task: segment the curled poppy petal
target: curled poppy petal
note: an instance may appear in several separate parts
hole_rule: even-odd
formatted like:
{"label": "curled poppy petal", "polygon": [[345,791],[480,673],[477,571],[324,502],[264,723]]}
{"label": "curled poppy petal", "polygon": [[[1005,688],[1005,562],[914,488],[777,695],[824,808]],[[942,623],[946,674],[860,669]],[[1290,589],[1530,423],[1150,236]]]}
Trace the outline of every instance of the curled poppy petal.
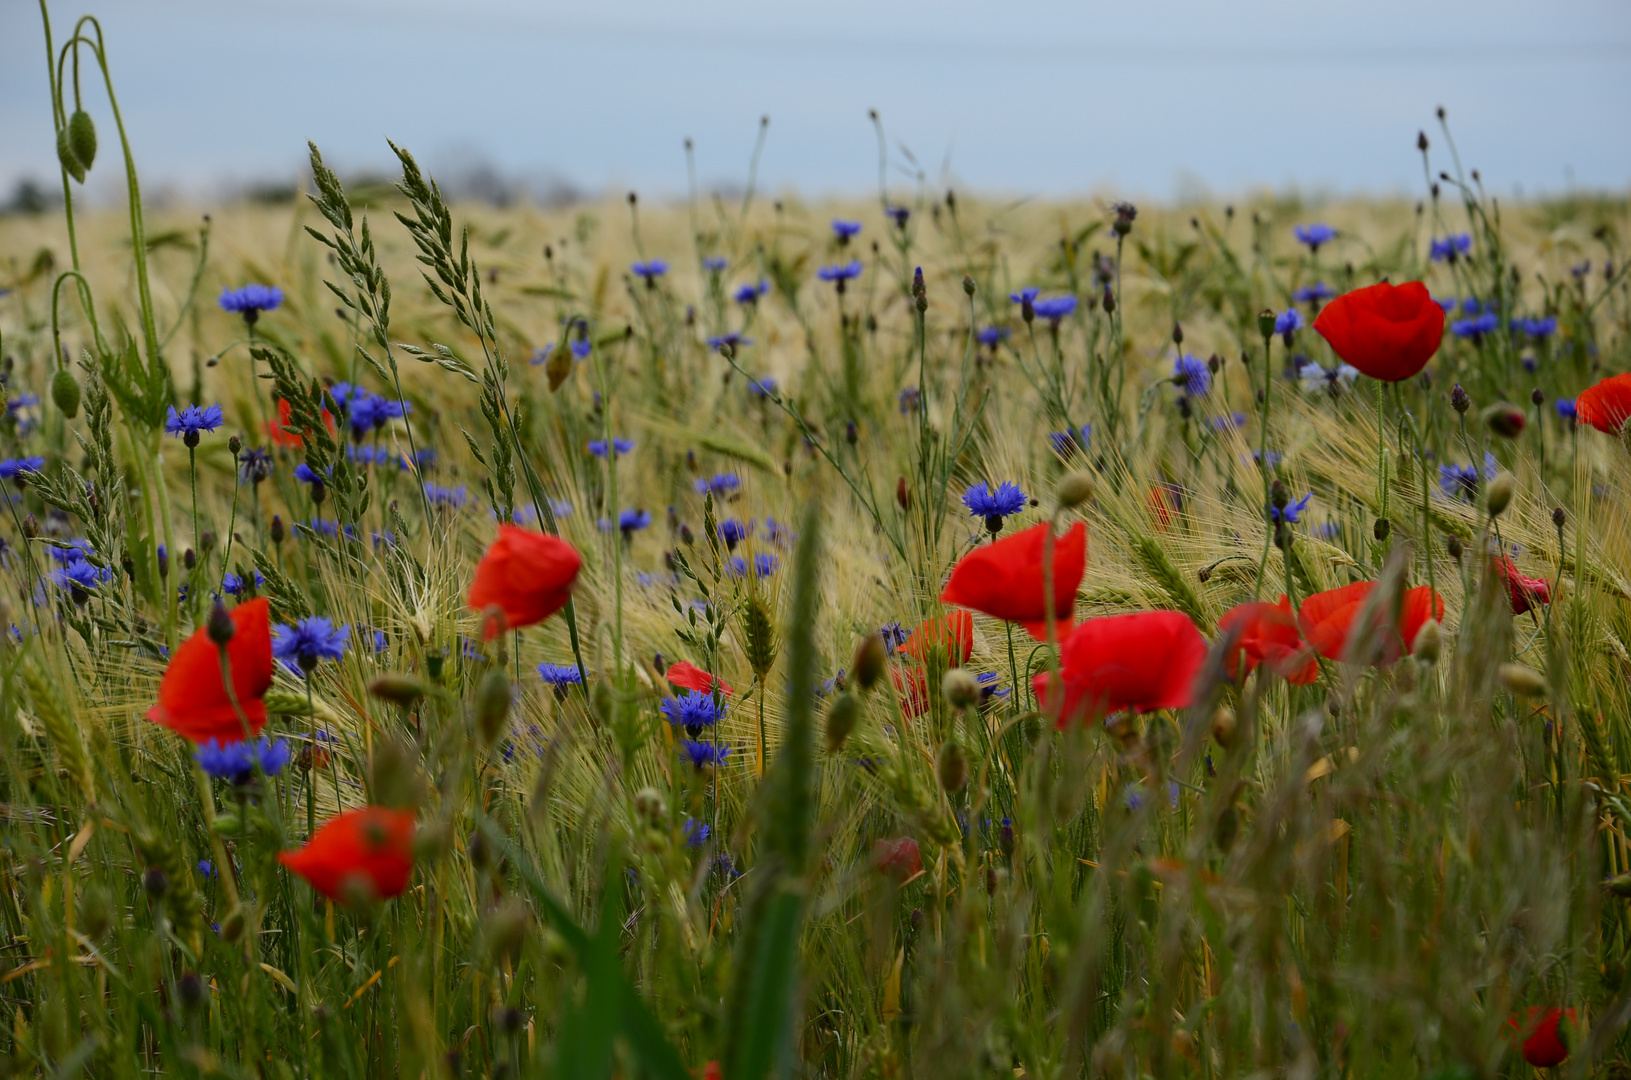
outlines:
{"label": "curled poppy petal", "polygon": [[[1002,620],[1018,623],[1034,637],[1044,637],[1047,615],[1043,568],[1044,549],[1051,524],[1042,523],[990,544],[978,547],[957,562],[941,595],[942,602],[968,608]],[[1085,570],[1087,541],[1085,525],[1078,522],[1053,543],[1053,588],[1054,612],[1061,635],[1068,629],[1077,590]]]}
{"label": "curled poppy petal", "polygon": [[1581,393],[1575,401],[1577,423],[1588,424],[1599,431],[1618,436],[1631,416],[1631,373],[1622,373],[1602,380]]}
{"label": "curled poppy petal", "polygon": [[938,645],[944,649],[950,666],[960,666],[971,655],[973,644],[973,621],[968,612],[959,610],[926,621],[913,631],[901,651],[924,661],[931,649]]}
{"label": "curled poppy petal", "polygon": [[1347,292],[1324,307],[1314,322],[1314,329],[1322,335],[1341,359],[1364,374],[1383,381],[1396,382],[1417,375],[1440,347],[1446,315],[1421,282],[1409,282],[1396,287],[1384,282]]}
{"label": "curled poppy petal", "polygon": [[1311,648],[1303,641],[1296,617],[1286,596],[1282,595],[1277,605],[1262,601],[1240,604],[1219,619],[1220,634],[1238,631],[1233,650],[1225,658],[1225,670],[1231,679],[1238,679],[1266,662],[1270,671],[1296,685],[1308,685],[1318,677],[1318,663]]}
{"label": "curled poppy petal", "polygon": [[679,661],[670,666],[665,674],[665,679],[676,687],[710,695],[717,687],[725,696],[734,693],[731,687],[718,677],[686,661]]}
{"label": "curled poppy petal", "polygon": [[1507,589],[1513,615],[1521,615],[1540,605],[1551,603],[1550,587],[1547,581],[1522,575],[1510,557],[1504,556],[1497,560],[1492,560],[1492,567],[1500,576]]}
{"label": "curled poppy petal", "polygon": [[923,714],[928,708],[927,674],[921,665],[915,664],[891,666],[891,675],[899,697],[901,710],[906,718],[911,719]]}
{"label": "curled poppy petal", "polygon": [[[478,563],[468,597],[469,607],[479,611],[495,604],[503,611],[508,629],[517,629],[544,621],[567,603],[583,561],[578,553],[566,540],[506,523],[499,526],[499,535]],[[483,634],[489,638],[501,631],[498,626],[489,622]]]}
{"label": "curled poppy petal", "polygon": [[380,900],[396,896],[405,891],[414,865],[413,842],[416,821],[412,811],[373,806],[345,811],[323,824],[300,850],[280,852],[278,861],[310,883],[315,890],[332,901],[350,901],[359,895]]}
{"label": "curled poppy petal", "polygon": [[[1302,605],[1298,619],[1306,640],[1321,655],[1334,660],[1343,660],[1358,629],[1356,622],[1376,582],[1367,580],[1310,596]],[[1409,652],[1418,632],[1429,619],[1443,621],[1444,599],[1424,586],[1406,590],[1402,596],[1398,620],[1381,634],[1379,663],[1388,664]]]}
{"label": "curled poppy petal", "polygon": [[[269,439],[276,445],[293,448],[303,446],[303,436],[284,430],[292,424],[292,410],[288,400],[277,398],[278,418],[277,422],[267,421],[265,427]],[[321,412],[321,419],[331,435],[336,431],[334,418],[326,409]]]}
{"label": "curled poppy petal", "polygon": [[[1191,704],[1195,681],[1205,659],[1206,643],[1188,616],[1176,611],[1157,611],[1085,620],[1060,645],[1060,674],[1065,692],[1056,723],[1062,727],[1073,719],[1098,716],[1129,709],[1140,712],[1163,708],[1180,708]],[[1049,708],[1049,672],[1036,675],[1032,685],[1045,710]]]}
{"label": "curled poppy petal", "polygon": [[226,649],[238,710],[234,708],[223,680],[219,647],[209,638],[207,627],[201,627],[176,649],[160,684],[157,703],[148,710],[146,717],[198,744],[214,740],[226,745],[258,734],[268,721],[263,697],[272,682],[273,668],[268,599],[258,598],[236,606],[230,614],[235,631]]}
{"label": "curled poppy petal", "polygon": [[1564,1029],[1573,1027],[1577,1019],[1576,1009],[1571,1008],[1566,1010],[1556,1007],[1545,1008],[1531,1007],[1522,1021],[1515,1015],[1508,1018],[1507,1025],[1510,1034],[1519,1042],[1521,1055],[1526,1063],[1538,1068],[1556,1067],[1567,1059],[1569,1051],[1564,1035]]}
{"label": "curled poppy petal", "polygon": [[881,839],[875,842],[873,850],[873,864],[880,872],[900,882],[922,871],[922,862],[919,846],[915,840],[907,835],[896,839]]}

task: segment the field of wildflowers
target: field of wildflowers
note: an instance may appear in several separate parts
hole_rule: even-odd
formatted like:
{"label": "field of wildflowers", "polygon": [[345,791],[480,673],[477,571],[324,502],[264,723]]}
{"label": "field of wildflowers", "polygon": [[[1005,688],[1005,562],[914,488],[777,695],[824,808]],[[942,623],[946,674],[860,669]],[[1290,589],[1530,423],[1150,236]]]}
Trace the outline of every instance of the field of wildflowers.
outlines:
{"label": "field of wildflowers", "polygon": [[[114,92],[94,19],[50,40],[63,199],[51,212],[0,217],[0,479],[0,1076],[510,1076],[1522,1077],[1631,1075],[1631,653],[1631,315],[1624,197],[1501,205],[1461,163],[1445,122],[1419,138],[1421,201],[1308,206],[1262,196],[1235,205],[1003,204],[960,192],[884,187],[871,205],[817,206],[753,191],[650,208],[636,198],[551,210],[452,205],[404,148],[395,184],[345,185],[312,147],[310,192],[292,203],[146,211],[123,131],[96,132],[79,96]],[[90,212],[74,202],[88,171],[124,171],[128,208]]]}

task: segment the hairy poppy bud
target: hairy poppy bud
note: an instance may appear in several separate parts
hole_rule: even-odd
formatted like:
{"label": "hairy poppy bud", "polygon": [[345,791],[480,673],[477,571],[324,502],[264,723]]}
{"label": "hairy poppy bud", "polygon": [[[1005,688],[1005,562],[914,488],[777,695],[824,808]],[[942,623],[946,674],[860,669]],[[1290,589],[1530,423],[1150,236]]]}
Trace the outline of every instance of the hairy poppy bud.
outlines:
{"label": "hairy poppy bud", "polygon": [[1493,433],[1509,439],[1515,438],[1523,431],[1525,424],[1525,417],[1522,410],[1508,403],[1503,402],[1490,406],[1483,411],[1483,419]]}
{"label": "hairy poppy bud", "polygon": [[90,115],[82,109],[76,109],[70,117],[67,128],[68,144],[72,152],[84,171],[88,172],[94,161],[97,151],[97,136],[94,124]]}
{"label": "hairy poppy bud", "polygon": [[1548,688],[1546,681],[1541,673],[1532,668],[1522,665],[1507,663],[1499,666],[1497,676],[1502,686],[1517,696],[1526,697],[1540,697],[1546,695]]}
{"label": "hairy poppy bud", "polygon": [[397,808],[411,808],[422,802],[425,794],[423,777],[418,765],[417,754],[409,745],[395,738],[381,738],[376,741],[369,767],[371,804]]}
{"label": "hairy poppy bud", "polygon": [[1435,620],[1430,619],[1423,623],[1411,645],[1411,653],[1419,660],[1432,665],[1437,662],[1441,654],[1442,637],[1439,623]]}
{"label": "hairy poppy bud", "polygon": [[959,667],[948,670],[943,677],[941,689],[946,701],[954,707],[961,709],[973,704],[978,701],[980,694],[979,684],[975,676],[964,668]]}
{"label": "hairy poppy bud", "polygon": [[23,525],[23,531],[25,536],[30,539],[36,539],[40,534],[40,529],[36,518],[31,512],[24,518]]}
{"label": "hairy poppy bud", "polygon": [[1463,545],[1461,541],[1458,537],[1452,535],[1447,538],[1446,547],[1447,551],[1453,559],[1459,562],[1463,553]]}
{"label": "hairy poppy bud", "polygon": [[236,906],[222,919],[220,932],[221,938],[229,944],[235,943],[241,939],[246,927],[246,916],[242,906]]}
{"label": "hairy poppy bud", "polygon": [[475,717],[478,732],[485,744],[491,745],[501,733],[509,713],[511,702],[511,685],[505,671],[496,667],[487,672],[478,687],[475,704]]}
{"label": "hairy poppy bud", "polygon": [[1066,474],[1056,485],[1055,496],[1059,506],[1065,509],[1071,509],[1088,501],[1093,497],[1096,485],[1093,477],[1089,472],[1077,470]]}
{"label": "hairy poppy bud", "polygon": [[1453,409],[1460,414],[1465,414],[1471,406],[1470,397],[1465,389],[1457,382],[1450,392],[1450,401]]}
{"label": "hairy poppy bud", "polygon": [[68,127],[58,128],[57,137],[57,156],[62,167],[78,182],[83,183],[85,176],[85,168],[74,153]]}
{"label": "hairy poppy bud", "polygon": [[506,898],[482,920],[482,944],[489,964],[496,965],[507,958],[512,958],[524,942],[531,923],[531,913],[525,904],[514,898]]}
{"label": "hairy poppy bud", "polygon": [[1378,542],[1386,541],[1391,531],[1390,521],[1386,518],[1378,518],[1374,525],[1373,535]]}
{"label": "hairy poppy bud", "polygon": [[1492,518],[1500,515],[1509,505],[1514,493],[1514,482],[1511,472],[1500,472],[1487,486],[1487,509]]}
{"label": "hairy poppy bud", "polygon": [[236,627],[226,608],[220,602],[216,602],[211,608],[207,621],[207,632],[210,640],[218,646],[224,646],[229,643],[234,635]]}
{"label": "hairy poppy bud", "polygon": [[857,724],[859,717],[859,701],[853,694],[846,691],[836,695],[829,706],[825,722],[825,743],[828,754],[836,753],[845,743]]}
{"label": "hairy poppy bud", "polygon": [[50,389],[52,400],[65,417],[71,419],[77,416],[81,399],[81,388],[72,372],[66,368],[61,368],[53,376]]}
{"label": "hairy poppy bud", "polygon": [[1226,707],[1220,707],[1214,712],[1211,722],[1211,733],[1214,739],[1218,744],[1226,749],[1232,748],[1235,743],[1238,726],[1237,718],[1234,711]]}
{"label": "hairy poppy bud", "polygon": [[1618,896],[1631,898],[1631,873],[1624,873],[1611,878],[1606,884],[1607,889]]}
{"label": "hairy poppy bud", "polygon": [[863,691],[869,691],[880,681],[887,665],[887,650],[881,636],[877,632],[864,636],[858,644],[851,667],[857,682]]}
{"label": "hairy poppy bud", "polygon": [[388,673],[378,676],[368,684],[368,692],[374,696],[404,708],[410,708],[427,692],[428,686],[419,680],[409,676],[397,673]]}
{"label": "hairy poppy bud", "polygon": [[966,785],[968,776],[968,762],[966,754],[955,740],[949,740],[941,747],[937,760],[936,771],[938,780],[943,790],[949,793],[960,791]]}

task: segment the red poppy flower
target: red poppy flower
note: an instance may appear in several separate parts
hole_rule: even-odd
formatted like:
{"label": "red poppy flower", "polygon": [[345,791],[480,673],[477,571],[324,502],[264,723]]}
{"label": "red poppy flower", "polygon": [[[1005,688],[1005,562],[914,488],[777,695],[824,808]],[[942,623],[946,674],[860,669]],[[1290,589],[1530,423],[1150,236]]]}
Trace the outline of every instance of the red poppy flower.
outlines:
{"label": "red poppy flower", "polygon": [[[222,678],[219,647],[209,638],[207,627],[199,627],[174,653],[159,686],[158,702],[148,710],[146,717],[198,744],[213,739],[225,744],[245,739],[244,724],[233,707]],[[250,737],[259,733],[268,720],[263,696],[272,683],[273,671],[268,599],[257,598],[239,605],[230,613],[235,632],[226,647],[234,694],[248,724]]]}
{"label": "red poppy flower", "polygon": [[1576,1022],[1576,1009],[1565,1010],[1555,1007],[1545,1009],[1533,1007],[1528,1010],[1526,1018],[1521,1022],[1516,1015],[1509,1017],[1507,1024],[1514,1038],[1521,1040],[1520,1051],[1525,1062],[1537,1068],[1549,1068],[1560,1064],[1568,1058],[1569,1049],[1559,1026],[1572,1027]]}
{"label": "red poppy flower", "polygon": [[[1264,601],[1244,603],[1232,609],[1219,619],[1219,629],[1222,635],[1239,628],[1234,647],[1225,659],[1225,669],[1231,680],[1253,671],[1260,663],[1267,663],[1271,672],[1297,685],[1306,685],[1315,681],[1319,672],[1317,659],[1302,638],[1295,615],[1286,596],[1282,595],[1277,605]],[[1244,672],[1239,670],[1244,659]]]}
{"label": "red poppy flower", "polygon": [[[1060,645],[1061,674],[1064,684],[1064,701],[1056,722],[1060,727],[1080,716],[1095,717],[1129,709],[1140,712],[1163,708],[1181,708],[1191,703],[1195,678],[1206,656],[1206,643],[1188,616],[1176,611],[1157,611],[1084,620]],[[1032,684],[1043,708],[1047,708],[1049,672],[1036,675]]]}
{"label": "red poppy flower", "polygon": [[891,675],[900,699],[900,706],[904,715],[909,719],[922,715],[928,708],[927,674],[922,666],[914,663],[909,665],[897,665],[890,667]]}
{"label": "red poppy flower", "polygon": [[1151,487],[1147,499],[1157,531],[1164,532],[1169,530],[1173,521],[1181,511],[1181,496],[1174,485],[1163,483]]}
{"label": "red poppy flower", "polygon": [[1504,555],[1501,559],[1492,561],[1492,567],[1501,577],[1508,591],[1513,615],[1521,615],[1542,604],[1551,604],[1551,596],[1548,582],[1543,579],[1530,578],[1521,574],[1510,557]]}
{"label": "red poppy flower", "polygon": [[324,823],[300,850],[280,852],[278,861],[309,882],[319,893],[333,901],[349,901],[361,894],[372,899],[387,899],[405,891],[414,865],[413,844],[416,820],[412,811],[372,806],[346,811]]}
{"label": "red poppy flower", "polygon": [[[508,629],[517,629],[543,621],[566,604],[582,564],[581,555],[568,543],[558,537],[528,530],[507,523],[499,525],[499,535],[478,563],[468,598],[470,607],[479,611],[495,604],[503,610]],[[491,638],[500,631],[491,621],[484,628],[484,637]]]}
{"label": "red poppy flower", "polygon": [[1575,402],[1578,423],[1588,424],[1600,431],[1618,436],[1631,415],[1631,373],[1623,373],[1602,380],[1579,395]]}
{"label": "red poppy flower", "polygon": [[1418,374],[1440,346],[1446,315],[1421,282],[1409,282],[1397,287],[1384,282],[1345,293],[1323,308],[1313,325],[1342,360],[1365,374],[1383,381],[1396,382]]}
{"label": "red poppy flower", "polygon": [[[969,608],[1002,620],[1019,623],[1031,635],[1040,639],[1045,635],[1047,611],[1044,592],[1043,557],[1045,541],[1051,526],[1044,522],[972,551],[957,562],[940,597],[941,602]],[[1076,592],[1085,570],[1087,541],[1085,526],[1079,521],[1053,543],[1053,581],[1054,609],[1060,635],[1068,631]]]}
{"label": "red poppy flower", "polygon": [[893,840],[881,839],[876,842],[873,849],[873,863],[880,872],[901,882],[919,873],[922,868],[921,854],[918,843],[911,837],[901,837]]}
{"label": "red poppy flower", "polygon": [[[271,441],[277,445],[287,447],[299,447],[303,445],[303,439],[301,435],[288,432],[284,429],[292,424],[292,408],[287,400],[279,398],[277,404],[279,418],[277,422],[267,421],[264,426]],[[322,410],[321,419],[331,435],[335,433],[334,417],[326,410]]]}
{"label": "red poppy flower", "polygon": [[960,666],[970,655],[973,645],[973,620],[967,611],[956,610],[946,615],[928,620],[915,629],[901,650],[905,654],[925,660],[929,650],[938,645],[944,648],[950,666]]}
{"label": "red poppy flower", "polygon": [[730,695],[734,692],[731,687],[718,677],[686,661],[679,661],[669,667],[665,675],[668,682],[680,688],[700,693],[712,693],[716,687],[725,695]]}
{"label": "red poppy flower", "polygon": [[[1342,660],[1354,630],[1354,623],[1376,582],[1366,581],[1315,594],[1304,601],[1299,613],[1299,624],[1308,643],[1323,656],[1335,660]],[[1405,590],[1397,624],[1383,637],[1381,663],[1391,663],[1410,650],[1418,632],[1429,619],[1443,621],[1444,599],[1424,586]]]}
{"label": "red poppy flower", "polygon": [[702,1073],[702,1080],[723,1080],[723,1071],[720,1062],[714,1060],[707,1063],[703,1066]]}

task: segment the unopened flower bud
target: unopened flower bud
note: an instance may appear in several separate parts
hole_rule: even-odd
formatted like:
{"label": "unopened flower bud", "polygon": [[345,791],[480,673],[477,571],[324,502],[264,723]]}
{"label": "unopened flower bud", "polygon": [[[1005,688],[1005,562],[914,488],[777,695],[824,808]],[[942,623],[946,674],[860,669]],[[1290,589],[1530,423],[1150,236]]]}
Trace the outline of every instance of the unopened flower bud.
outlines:
{"label": "unopened flower bud", "polygon": [[235,633],[235,625],[224,604],[217,602],[211,608],[207,621],[207,633],[210,640],[218,646],[225,646],[231,641]]}
{"label": "unopened flower bud", "polygon": [[1507,663],[1500,666],[1496,675],[1502,686],[1519,697],[1544,697],[1548,691],[1547,683],[1541,673],[1532,668],[1523,665]]}
{"label": "unopened flower bud", "polygon": [[36,518],[31,512],[24,518],[23,525],[23,534],[29,539],[36,539],[40,534],[40,528]]}
{"label": "unopened flower bud", "polygon": [[1180,322],[1174,321],[1171,337],[1174,344],[1181,346],[1184,336]]}
{"label": "unopened flower bud", "polygon": [[1059,506],[1064,509],[1071,509],[1089,501],[1094,496],[1096,484],[1092,474],[1085,471],[1077,470],[1068,473],[1060,479],[1055,488],[1055,497]]}
{"label": "unopened flower bud", "polygon": [[511,704],[511,686],[508,676],[502,668],[494,667],[486,673],[478,687],[475,704],[475,718],[478,732],[485,744],[491,745],[501,733],[508,717]]}
{"label": "unopened flower bud", "polygon": [[186,971],[176,981],[177,996],[183,1008],[190,1012],[195,1009],[205,1000],[206,986],[199,974],[193,971]]}
{"label": "unopened flower bud", "polygon": [[1257,316],[1258,329],[1266,344],[1272,339],[1276,320],[1276,313],[1270,309],[1263,309]]}
{"label": "unopened flower bud", "polygon": [[1390,521],[1386,518],[1378,518],[1374,525],[1373,535],[1378,542],[1386,541],[1391,531]]}
{"label": "unopened flower bud", "polygon": [[1555,507],[1552,516],[1552,521],[1557,528],[1562,529],[1566,523],[1566,513],[1562,507]]}
{"label": "unopened flower bud", "polygon": [[937,759],[936,770],[937,778],[943,790],[949,793],[960,791],[966,785],[968,776],[968,759],[960,745],[954,740],[948,740],[941,748]]}
{"label": "unopened flower bud", "polygon": [[946,701],[954,707],[961,709],[973,704],[978,701],[980,694],[979,684],[975,676],[965,668],[958,667],[948,670],[943,677],[941,688]]}
{"label": "unopened flower bud", "polygon": [[1213,738],[1222,747],[1226,749],[1232,748],[1235,744],[1238,728],[1237,716],[1233,710],[1226,707],[1219,707],[1213,714],[1211,722],[1211,733]]}
{"label": "unopened flower bud", "polygon": [[1460,414],[1465,414],[1471,406],[1470,397],[1461,384],[1457,383],[1453,387],[1450,394],[1450,401],[1453,409]]}
{"label": "unopened flower bud", "polygon": [[1289,501],[1289,496],[1286,488],[1282,481],[1276,479],[1271,486],[1271,505],[1277,509],[1284,509]]}
{"label": "unopened flower bud", "polygon": [[1514,481],[1511,473],[1502,471],[1487,486],[1487,509],[1492,518],[1500,515],[1509,505],[1514,493]]}
{"label": "unopened flower bud", "polygon": [[1538,386],[1532,390],[1530,397],[1532,404],[1539,406],[1544,404],[1545,400],[1545,394]]}
{"label": "unopened flower bud", "polygon": [[407,675],[396,673],[386,673],[375,678],[368,686],[368,692],[374,696],[404,708],[411,708],[428,690],[428,686],[419,680]]}
{"label": "unopened flower bud", "polygon": [[242,442],[238,435],[234,435],[229,438],[228,445],[229,451],[235,458],[241,452],[242,446]]}
{"label": "unopened flower bud", "polygon": [[880,681],[886,668],[888,653],[880,633],[871,633],[862,638],[857,647],[851,667],[858,684],[863,691],[869,691]]}
{"label": "unopened flower bud", "polygon": [[246,914],[241,906],[235,906],[221,921],[220,935],[223,940],[230,944],[235,943],[242,938],[247,925]]}
{"label": "unopened flower bud", "polygon": [[155,899],[162,899],[169,890],[169,883],[167,875],[158,867],[154,866],[148,868],[144,873],[142,879],[142,886],[147,895]]}
{"label": "unopened flower bud", "polygon": [[1430,664],[1436,663],[1441,655],[1442,639],[1440,625],[1436,620],[1428,619],[1421,627],[1411,645],[1411,652],[1418,660]]}
{"label": "unopened flower bud", "polygon": [[196,568],[197,560],[196,552],[191,547],[184,549],[183,556],[183,564],[185,569],[190,572]]}
{"label": "unopened flower bud", "polygon": [[664,798],[656,788],[647,786],[637,791],[633,798],[634,809],[641,820],[649,826],[656,827],[665,820],[668,812]]}
{"label": "unopened flower bud", "polygon": [[903,510],[910,510],[911,505],[910,490],[906,476],[899,476],[897,483],[896,496],[897,502]]}
{"label": "unopened flower bud", "polygon": [[1107,314],[1112,314],[1116,309],[1116,300],[1109,284],[1105,284],[1101,299],[1101,304],[1103,311]]}
{"label": "unopened flower bud", "polygon": [[825,722],[825,743],[828,754],[836,753],[844,744],[852,733],[859,719],[859,700],[852,694],[846,691],[837,694],[829,705]]}
{"label": "unopened flower bud", "polygon": [[1521,409],[1508,403],[1502,402],[1490,406],[1483,411],[1483,419],[1493,433],[1504,438],[1513,439],[1523,432],[1525,424],[1525,415]]}
{"label": "unopened flower bud", "polygon": [[270,538],[275,545],[280,545],[284,540],[286,535],[285,527],[280,515],[274,514],[269,529]]}
{"label": "unopened flower bud", "polygon": [[976,287],[975,283],[971,276],[965,275],[962,281],[962,286],[963,290],[967,296],[971,297],[975,295]]}
{"label": "unopened flower bud", "polygon": [[81,399],[81,388],[71,371],[66,368],[61,368],[53,376],[50,389],[52,400],[65,417],[71,419],[77,415]]}

